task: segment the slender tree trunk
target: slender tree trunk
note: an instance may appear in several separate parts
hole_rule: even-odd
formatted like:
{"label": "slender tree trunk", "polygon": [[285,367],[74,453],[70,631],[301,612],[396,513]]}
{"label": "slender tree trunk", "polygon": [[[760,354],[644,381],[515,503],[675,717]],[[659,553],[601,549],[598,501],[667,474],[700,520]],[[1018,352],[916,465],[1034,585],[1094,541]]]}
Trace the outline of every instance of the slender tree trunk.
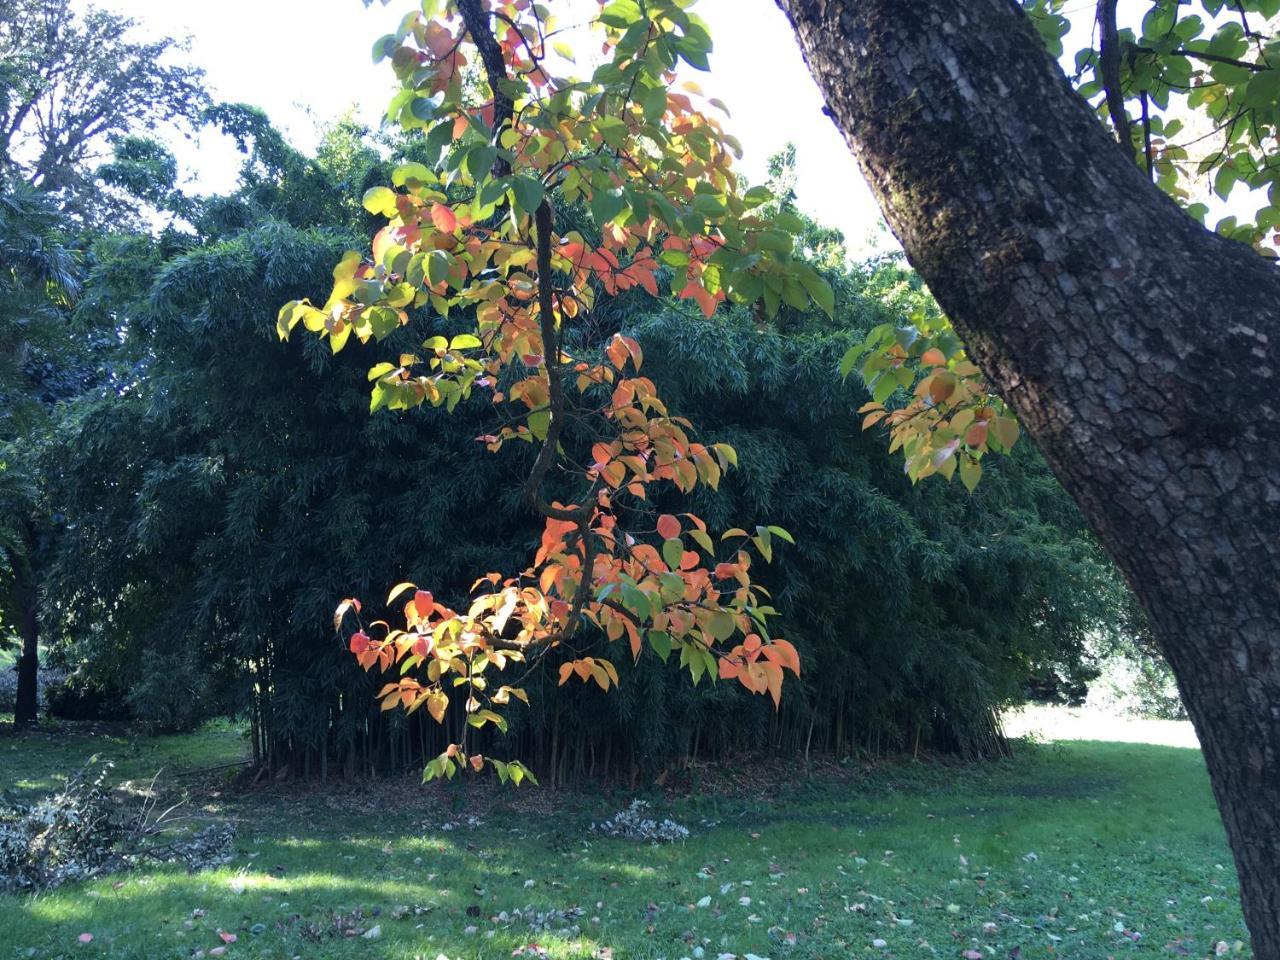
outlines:
{"label": "slender tree trunk", "polygon": [[17,726],[34,724],[38,716],[38,653],[39,625],[38,590],[34,581],[33,572],[29,566],[21,565],[25,568],[20,575],[26,582],[19,585],[19,594],[22,599],[21,619],[19,629],[22,648],[17,664],[17,684],[14,717],[14,722]]}
{"label": "slender tree trunk", "polygon": [[792,20],[808,63],[897,236],[989,379],[1001,391],[1116,561],[1148,613],[1197,729],[1240,876],[1244,909],[1257,958],[1280,960],[1280,393],[1280,271],[1245,246],[1210,234],[1158,192],[1075,94],[1014,0],[777,0]]}

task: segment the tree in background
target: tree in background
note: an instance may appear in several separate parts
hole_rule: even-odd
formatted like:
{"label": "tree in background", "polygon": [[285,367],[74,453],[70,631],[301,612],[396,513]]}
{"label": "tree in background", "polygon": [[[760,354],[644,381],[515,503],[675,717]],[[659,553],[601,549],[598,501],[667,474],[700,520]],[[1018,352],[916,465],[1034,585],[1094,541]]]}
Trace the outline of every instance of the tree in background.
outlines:
{"label": "tree in background", "polygon": [[70,387],[63,363],[76,354],[67,323],[71,301],[78,287],[74,257],[61,242],[58,210],[42,195],[22,186],[0,195],[0,384],[0,630],[16,632],[20,642],[15,722],[22,725],[36,721],[41,578],[39,572],[46,545],[43,517],[47,510],[36,465],[41,447],[51,441],[50,408]]}
{"label": "tree in background", "polygon": [[0,180],[26,182],[42,192],[60,196],[67,211],[105,224],[131,212],[128,205],[104,203],[94,173],[97,162],[109,156],[113,145],[124,147],[117,161],[135,163],[162,150],[152,140],[145,147],[139,137],[167,123],[186,131],[196,124],[207,101],[200,69],[168,62],[186,46],[170,38],[147,42],[134,38],[135,22],[127,18],[95,7],[78,16],[70,0],[10,0],[0,7]]}
{"label": "tree in background", "polygon": [[21,550],[9,549],[7,603],[10,621],[20,623],[24,652],[19,662],[18,720],[34,720],[36,703],[37,637],[41,615],[42,558],[49,553],[50,511],[39,462],[51,446],[61,441],[54,407],[96,382],[116,337],[110,317],[101,327],[73,329],[71,304],[78,280],[74,265],[97,231],[138,221],[139,204],[191,218],[196,206],[177,189],[177,165],[167,149],[144,135],[167,123],[189,131],[207,100],[200,70],[165,62],[183,47],[170,39],[145,43],[134,38],[132,20],[93,8],[80,17],[68,0],[18,0],[0,5],[0,282],[3,286],[0,326],[6,346],[0,359],[0,442],[10,483],[27,493],[5,497],[6,527],[20,531]]}
{"label": "tree in background", "polygon": [[[101,238],[90,250],[75,321],[90,329],[112,322],[122,337],[111,380],[66,406],[60,442],[40,462],[63,520],[52,559],[45,630],[55,663],[72,668],[63,702],[122,699],[136,717],[158,728],[185,728],[214,713],[248,710],[263,775],[343,776],[423,765],[461,736],[465,700],[457,690],[444,727],[426,715],[378,710],[376,677],[364,673],[329,628],[333,596],[404,580],[432,584],[441,596],[467,595],[478,564],[518,567],[538,545],[537,516],[518,497],[533,445],[492,457],[473,438],[492,429],[490,404],[462,402],[452,413],[429,405],[371,419],[363,357],[310,338],[283,353],[262,316],[325,281],[335,260],[377,221],[351,198],[421,156],[421,139],[393,139],[391,159],[383,162],[354,126],[340,121],[326,132],[314,159],[290,150],[265,126],[249,133],[242,190],[203,203],[195,236],[124,234]],[[1087,634],[1106,627],[1121,591],[1060,489],[1029,450],[992,470],[974,497],[946,488],[912,488],[875,438],[859,435],[850,411],[866,398],[859,384],[832,385],[832,360],[870,328],[929,304],[917,277],[893,260],[849,271],[835,233],[802,220],[798,252],[835,287],[836,320],[817,308],[783,305],[768,325],[747,305],[723,305],[709,321],[695,303],[633,289],[600,303],[600,328],[621,330],[640,344],[672,410],[700,424],[705,443],[726,442],[743,452],[741,467],[687,501],[675,490],[661,495],[654,509],[690,509],[717,527],[749,514],[774,518],[798,537],[787,562],[759,571],[786,637],[815,665],[775,712],[771,700],[738,694],[730,684],[692,686],[672,661],[619,659],[620,687],[609,692],[556,687],[564,650],[548,657],[524,680],[531,706],[508,715],[509,730],[471,730],[474,748],[518,756],[547,781],[675,776],[686,762],[754,753],[876,754],[914,749],[986,756],[1003,750],[994,711],[1018,697],[1029,673],[1074,670]],[[474,311],[455,308],[441,325],[449,337],[474,327]],[[413,329],[401,328],[387,343],[390,350],[413,351]],[[785,200],[786,164],[780,162],[776,194]],[[473,499],[494,505],[482,514],[465,508]]]}
{"label": "tree in background", "polygon": [[[1033,19],[1005,0],[783,0],[811,68],[895,232],[960,336],[951,350],[942,325],[873,342],[870,373],[918,390],[885,415],[915,477],[1011,443],[1007,403],[1081,507],[1138,597],[1175,674],[1199,738],[1241,878],[1243,906],[1258,958],[1280,958],[1280,542],[1280,414],[1275,401],[1280,273],[1250,245],[1273,247],[1280,209],[1280,40],[1275,36],[1276,0],[1146,4],[1140,32],[1119,29],[1114,0],[1096,4],[1099,46],[1076,57],[1078,93],[1055,62],[1066,23],[1061,2],[1028,3]],[[1203,228],[1204,206],[1179,209],[1195,176],[1210,176],[1222,195],[1238,180],[1261,190],[1256,216]]]}

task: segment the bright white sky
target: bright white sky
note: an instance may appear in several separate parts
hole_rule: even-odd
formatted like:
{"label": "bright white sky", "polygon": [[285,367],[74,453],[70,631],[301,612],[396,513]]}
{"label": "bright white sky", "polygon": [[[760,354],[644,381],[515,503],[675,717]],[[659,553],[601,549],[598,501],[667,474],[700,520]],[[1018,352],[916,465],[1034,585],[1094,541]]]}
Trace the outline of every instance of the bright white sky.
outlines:
{"label": "bright white sky", "polygon": [[[261,106],[297,147],[309,151],[315,146],[318,128],[354,105],[361,120],[375,126],[393,87],[388,65],[373,66],[369,52],[375,38],[393,30],[413,3],[400,0],[365,8],[359,0],[167,0],[98,0],[95,4],[136,18],[145,34],[192,37],[191,61],[206,70],[213,95],[219,99]],[[743,170],[754,180],[763,179],[768,157],[790,141],[797,145],[799,205],[823,223],[843,229],[853,255],[894,242],[881,228],[879,211],[840,134],[821,111],[823,101],[805,66],[788,24],[772,0],[700,0],[696,10],[710,24],[715,43],[711,74],[696,74],[705,94],[722,99],[732,111],[725,127],[744,144]],[[207,131],[197,144],[174,144],[180,163],[201,191],[226,191],[234,185],[240,159],[228,137]]]}
{"label": "bright white sky", "polygon": [[[83,7],[92,2],[136,19],[144,35],[191,36],[191,61],[205,69],[214,98],[258,105],[300,150],[313,150],[319,129],[352,107],[363,122],[376,127],[393,85],[389,66],[372,64],[370,50],[374,39],[395,29],[401,16],[414,6],[413,0],[393,0],[367,8],[358,0],[76,0]],[[732,113],[725,125],[745,146],[741,168],[753,181],[764,179],[768,157],[790,141],[797,145],[799,206],[822,223],[842,229],[853,257],[898,245],[883,223],[873,198],[838,131],[821,111],[823,102],[786,21],[773,0],[700,0],[696,10],[710,25],[715,44],[710,75],[690,70],[708,96],[723,99]],[[227,191],[234,187],[240,160],[230,139],[206,130],[197,143],[181,142],[173,144],[186,177],[202,192]],[[1248,214],[1254,207],[1243,188],[1237,188],[1228,204],[1207,196],[1214,216],[1225,212]],[[1091,18],[1080,15],[1066,44],[1068,53],[1090,43]],[[1122,0],[1119,13],[1122,26],[1135,26],[1150,0]],[[559,10],[588,0],[555,0]]]}

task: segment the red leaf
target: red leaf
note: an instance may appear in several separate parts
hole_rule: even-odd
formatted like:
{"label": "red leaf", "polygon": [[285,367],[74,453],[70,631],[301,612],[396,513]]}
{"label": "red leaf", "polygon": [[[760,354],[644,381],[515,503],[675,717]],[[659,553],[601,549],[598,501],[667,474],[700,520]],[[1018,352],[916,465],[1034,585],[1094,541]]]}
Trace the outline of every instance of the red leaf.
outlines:
{"label": "red leaf", "polygon": [[451,208],[440,203],[436,203],[432,206],[430,215],[433,223],[437,230],[443,233],[453,233],[457,226],[457,218]]}
{"label": "red leaf", "polygon": [[681,530],[681,524],[677,518],[669,514],[662,514],[657,521],[657,533],[665,540],[674,539],[680,536]]}

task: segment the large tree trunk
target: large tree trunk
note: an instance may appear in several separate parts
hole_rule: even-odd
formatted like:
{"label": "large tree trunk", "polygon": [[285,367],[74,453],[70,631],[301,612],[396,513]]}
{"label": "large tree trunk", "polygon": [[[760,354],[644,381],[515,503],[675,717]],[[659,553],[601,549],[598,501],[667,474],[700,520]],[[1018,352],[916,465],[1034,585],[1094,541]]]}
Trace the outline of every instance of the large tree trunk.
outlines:
{"label": "large tree trunk", "polygon": [[1077,97],[1014,0],[778,0],[794,25],[808,62],[896,235],[983,370],[1012,406],[1139,596],[1176,675],[1198,733],[1240,875],[1244,909],[1257,957],[1280,960],[1280,408],[1280,272],[1253,251],[1205,231],[1152,186]]}
{"label": "large tree trunk", "polygon": [[38,714],[38,641],[39,637],[38,594],[33,578],[24,575],[25,583],[19,584],[18,594],[21,598],[21,619],[19,630],[22,643],[22,650],[16,666],[17,680],[14,720],[16,726],[32,724],[36,722]]}

